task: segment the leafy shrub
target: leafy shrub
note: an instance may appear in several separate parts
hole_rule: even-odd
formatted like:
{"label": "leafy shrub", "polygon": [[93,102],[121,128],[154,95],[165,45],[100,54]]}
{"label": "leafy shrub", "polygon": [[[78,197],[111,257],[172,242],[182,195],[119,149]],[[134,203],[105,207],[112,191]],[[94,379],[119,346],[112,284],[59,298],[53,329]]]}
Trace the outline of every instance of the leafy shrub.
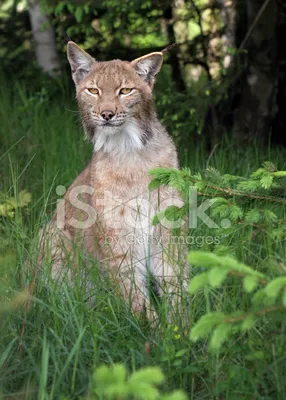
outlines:
{"label": "leafy shrub", "polygon": [[20,208],[24,208],[31,202],[32,198],[31,194],[25,190],[22,190],[19,194],[17,198],[14,196],[15,197],[10,197],[3,193],[0,193],[0,216],[2,217],[9,218],[13,218],[15,215],[15,211]]}
{"label": "leafy shrub", "polygon": [[[193,174],[187,167],[181,170],[171,169],[155,169],[150,172],[152,179],[150,189],[163,185],[170,185],[179,191],[184,202],[184,206],[180,208],[173,207],[169,209],[174,220],[189,216],[189,227],[196,229],[196,235],[202,226],[205,232],[206,222],[202,217],[197,218],[199,203],[204,201],[210,217],[214,220],[217,235],[229,236],[229,245],[225,252],[227,253],[237,250],[237,242],[243,243],[247,242],[256,243],[260,240],[273,240],[272,246],[284,247],[282,243],[286,236],[285,209],[286,171],[279,171],[272,162],[265,162],[261,168],[251,174],[249,178],[226,174],[222,175],[215,169],[210,167],[201,173]],[[217,251],[224,252],[223,248],[217,247]]]}
{"label": "leafy shrub", "polygon": [[[217,226],[216,231],[229,237],[229,246],[213,248],[214,252],[191,251],[189,255],[189,260],[193,276],[190,283],[189,291],[193,296],[203,292],[208,305],[206,313],[200,317],[191,330],[190,338],[193,342],[211,335],[209,350],[217,352],[226,341],[231,342],[232,336],[238,333],[242,334],[255,329],[260,320],[264,317],[268,319],[269,325],[273,328],[276,320],[280,322],[284,321],[286,308],[286,280],[285,249],[286,226],[285,219],[285,207],[286,171],[279,171],[272,162],[265,162],[262,167],[251,174],[249,178],[227,174],[223,175],[213,168],[208,168],[202,173],[192,174],[189,169],[175,170],[156,169],[151,171],[152,181],[150,185],[150,189],[163,185],[171,185],[180,192],[185,204],[180,208],[172,206],[166,216],[175,220],[187,216],[192,220],[193,212],[197,217],[199,204],[192,204],[194,193],[196,198],[205,199],[209,207],[209,216],[213,217],[218,225],[217,216],[228,221],[228,225]],[[242,280],[240,292],[244,291],[232,305],[235,311],[230,313],[225,310],[221,310],[220,303],[216,304],[215,292],[225,287],[227,280],[238,279]],[[260,257],[264,251],[267,258],[262,263],[252,268],[244,263],[237,260],[228,254],[240,254],[244,245],[251,255],[256,252],[259,245]],[[211,302],[210,293],[214,294]],[[205,225],[206,220],[200,222]],[[264,332],[266,341],[267,332]],[[159,223],[155,218],[154,223]],[[243,259],[247,258],[243,253]],[[209,287],[211,292],[205,289]],[[260,245],[265,242],[265,246]]]}
{"label": "leafy shrub", "polygon": [[201,273],[193,278],[190,283],[189,290],[192,295],[205,286],[209,285],[213,288],[220,288],[229,276],[242,279],[244,292],[251,293],[251,300],[250,305],[246,311],[240,310],[231,314],[226,314],[223,312],[210,312],[201,317],[192,329],[190,337],[194,342],[211,334],[211,338],[209,346],[210,350],[218,350],[227,339],[238,332],[245,332],[255,327],[259,318],[279,312],[283,312],[283,316],[280,314],[280,319],[285,318],[286,306],[286,270],[282,276],[271,277],[261,273],[238,261],[230,257],[216,255],[211,253],[197,252],[190,252],[189,257],[190,263],[195,266],[203,266],[207,271]]}
{"label": "leafy shrub", "polygon": [[131,399],[129,398],[147,400],[186,400],[187,398],[183,392],[178,390],[170,394],[162,394],[156,387],[164,382],[165,378],[159,367],[148,367],[135,371],[128,379],[126,368],[121,364],[117,364],[110,368],[106,366],[102,366],[96,369],[93,375],[91,391],[91,395],[87,398],[91,400],[100,399]]}
{"label": "leafy shrub", "polygon": [[0,251],[7,250],[10,242],[9,237],[9,231],[10,227],[9,222],[15,221],[17,211],[21,209],[25,210],[32,200],[31,194],[25,190],[19,192],[18,197],[14,196],[12,197],[0,192]]}

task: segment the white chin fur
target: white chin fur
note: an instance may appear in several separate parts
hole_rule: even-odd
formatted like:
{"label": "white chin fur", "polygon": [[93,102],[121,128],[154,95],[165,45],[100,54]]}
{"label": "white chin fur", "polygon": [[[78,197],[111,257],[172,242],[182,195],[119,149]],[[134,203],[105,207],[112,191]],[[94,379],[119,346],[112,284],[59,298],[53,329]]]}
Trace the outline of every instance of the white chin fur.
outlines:
{"label": "white chin fur", "polygon": [[133,151],[142,149],[144,146],[141,140],[142,133],[137,125],[134,121],[130,121],[118,127],[104,126],[99,128],[94,138],[94,152],[101,150],[107,153],[111,153],[122,154]]}

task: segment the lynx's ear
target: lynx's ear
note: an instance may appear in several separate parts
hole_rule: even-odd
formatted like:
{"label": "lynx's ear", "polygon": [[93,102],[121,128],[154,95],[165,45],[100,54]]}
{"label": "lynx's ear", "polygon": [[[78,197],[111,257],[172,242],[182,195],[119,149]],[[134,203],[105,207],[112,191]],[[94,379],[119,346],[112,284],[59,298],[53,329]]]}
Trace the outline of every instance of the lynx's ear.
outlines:
{"label": "lynx's ear", "polygon": [[154,52],[149,54],[142,57],[138,58],[131,62],[131,65],[142,79],[152,87],[154,83],[156,76],[160,70],[163,62],[163,53],[161,52]]}
{"label": "lynx's ear", "polygon": [[93,58],[72,41],[69,41],[67,45],[67,55],[69,62],[71,66],[73,81],[77,84],[90,72],[92,65],[97,61]]}

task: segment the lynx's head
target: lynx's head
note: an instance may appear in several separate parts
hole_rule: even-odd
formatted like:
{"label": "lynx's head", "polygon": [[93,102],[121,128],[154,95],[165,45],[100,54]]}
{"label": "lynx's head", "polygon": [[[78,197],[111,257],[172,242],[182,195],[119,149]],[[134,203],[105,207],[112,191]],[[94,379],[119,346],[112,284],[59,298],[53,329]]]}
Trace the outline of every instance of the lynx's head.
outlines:
{"label": "lynx's head", "polygon": [[108,152],[120,150],[125,152],[143,148],[152,136],[152,130],[151,123],[155,116],[152,101],[152,88],[163,61],[163,52],[154,52],[130,62],[116,60],[105,62],[98,62],[73,42],[69,42],[67,53],[72,72],[73,79],[76,86],[77,98],[86,134],[94,143],[95,151],[102,149]]}

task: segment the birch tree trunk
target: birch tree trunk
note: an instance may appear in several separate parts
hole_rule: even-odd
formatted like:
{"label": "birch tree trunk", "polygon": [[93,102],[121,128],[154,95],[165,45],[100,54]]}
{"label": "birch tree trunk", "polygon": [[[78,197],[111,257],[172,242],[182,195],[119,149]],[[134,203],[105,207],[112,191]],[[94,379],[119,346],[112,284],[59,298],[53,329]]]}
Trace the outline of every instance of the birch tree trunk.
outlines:
{"label": "birch tree trunk", "polygon": [[28,0],[28,8],[32,29],[33,37],[35,44],[35,50],[37,61],[42,70],[48,73],[53,76],[60,74],[60,64],[58,55],[56,49],[56,45],[54,29],[50,26],[48,18],[41,8],[39,0]]}
{"label": "birch tree trunk", "polygon": [[235,48],[235,17],[234,4],[234,0],[217,0],[217,4],[219,4],[221,8],[221,12],[222,20],[225,26],[225,32],[221,38],[223,43],[224,51],[226,55],[223,62],[224,68],[228,68],[232,61],[233,57],[228,53],[227,48]]}

